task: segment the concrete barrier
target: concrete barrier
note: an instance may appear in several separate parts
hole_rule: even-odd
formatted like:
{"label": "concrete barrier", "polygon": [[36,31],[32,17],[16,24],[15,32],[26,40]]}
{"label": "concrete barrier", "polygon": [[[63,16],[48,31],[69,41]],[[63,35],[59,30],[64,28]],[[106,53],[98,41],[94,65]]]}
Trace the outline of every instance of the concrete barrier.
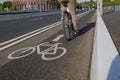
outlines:
{"label": "concrete barrier", "polygon": [[90,80],[120,80],[120,57],[117,50],[115,45],[114,44],[110,35],[104,23],[100,14],[99,13],[98,11],[97,13],[97,18],[95,31],[94,44],[93,53],[92,60],[91,69]]}

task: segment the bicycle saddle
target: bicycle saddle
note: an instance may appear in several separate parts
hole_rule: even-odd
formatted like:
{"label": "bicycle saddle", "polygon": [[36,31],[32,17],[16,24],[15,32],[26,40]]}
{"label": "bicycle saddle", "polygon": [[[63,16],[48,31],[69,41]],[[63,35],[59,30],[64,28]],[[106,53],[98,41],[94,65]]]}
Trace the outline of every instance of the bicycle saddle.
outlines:
{"label": "bicycle saddle", "polygon": [[70,2],[68,0],[65,0],[61,1],[61,2],[64,7],[67,7],[67,4]]}

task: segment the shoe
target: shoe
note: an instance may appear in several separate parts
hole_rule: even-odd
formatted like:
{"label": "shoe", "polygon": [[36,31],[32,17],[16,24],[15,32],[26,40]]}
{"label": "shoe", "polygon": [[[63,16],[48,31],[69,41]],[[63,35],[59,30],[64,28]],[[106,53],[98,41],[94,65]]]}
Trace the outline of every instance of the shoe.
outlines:
{"label": "shoe", "polygon": [[75,30],[74,33],[75,35],[78,34],[79,30]]}

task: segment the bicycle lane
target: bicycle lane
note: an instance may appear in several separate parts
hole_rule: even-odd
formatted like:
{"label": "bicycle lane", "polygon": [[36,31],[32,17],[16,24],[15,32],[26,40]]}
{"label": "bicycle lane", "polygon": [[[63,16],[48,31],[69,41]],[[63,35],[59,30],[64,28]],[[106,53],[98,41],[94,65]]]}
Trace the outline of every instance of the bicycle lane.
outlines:
{"label": "bicycle lane", "polygon": [[[51,44],[61,43],[56,47],[57,51],[56,57],[64,51],[67,52],[60,57],[53,60],[46,60],[41,58],[42,54],[38,54],[36,50],[35,51],[32,55],[31,53],[30,55],[23,58],[12,60],[6,64],[2,65],[0,68],[0,79],[5,80],[80,80],[89,80],[90,63],[92,50],[92,46],[94,29],[93,27],[95,26],[93,22],[90,22],[92,20],[87,18],[93,17],[93,13],[91,12],[90,14],[83,18],[85,19],[83,26],[80,30],[79,36],[68,42],[65,40],[62,34],[62,31],[59,31],[58,33],[47,39],[38,44],[40,49],[39,50],[43,51],[41,52],[46,54],[48,53],[53,53],[53,50],[48,45]],[[52,57],[52,58],[56,55],[46,55],[46,57]],[[48,46],[41,44],[46,42],[50,42],[45,44]],[[89,24],[85,24],[87,21],[87,23],[89,22]],[[77,21],[80,22],[81,22],[81,20]],[[21,54],[24,55],[26,54]]]}

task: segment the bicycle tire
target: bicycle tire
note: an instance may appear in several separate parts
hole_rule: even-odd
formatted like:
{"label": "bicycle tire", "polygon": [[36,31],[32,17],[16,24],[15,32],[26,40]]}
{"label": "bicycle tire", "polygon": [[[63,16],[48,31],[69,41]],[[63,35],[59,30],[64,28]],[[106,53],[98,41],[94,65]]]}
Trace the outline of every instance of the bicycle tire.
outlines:
{"label": "bicycle tire", "polygon": [[[34,47],[26,47],[26,48],[18,49],[18,50],[16,50],[8,55],[8,59],[19,59],[25,57],[33,53],[36,50]],[[22,54],[28,51],[30,51],[28,54],[20,55],[20,56],[13,56],[14,54],[21,53]],[[31,51],[30,50],[31,50]]]}
{"label": "bicycle tire", "polygon": [[69,13],[66,11],[65,10],[63,17],[63,29],[64,33],[63,31],[64,36],[68,42],[72,37],[73,35],[73,28],[72,30],[73,26],[70,13]]}
{"label": "bicycle tire", "polygon": [[[67,51],[66,49],[62,47],[60,47],[56,48],[64,51],[60,54],[60,55],[52,57],[47,57],[45,56],[49,53],[45,53],[41,55],[41,58],[44,60],[54,60],[59,58],[63,56]],[[54,55],[56,54],[51,54]]]}

